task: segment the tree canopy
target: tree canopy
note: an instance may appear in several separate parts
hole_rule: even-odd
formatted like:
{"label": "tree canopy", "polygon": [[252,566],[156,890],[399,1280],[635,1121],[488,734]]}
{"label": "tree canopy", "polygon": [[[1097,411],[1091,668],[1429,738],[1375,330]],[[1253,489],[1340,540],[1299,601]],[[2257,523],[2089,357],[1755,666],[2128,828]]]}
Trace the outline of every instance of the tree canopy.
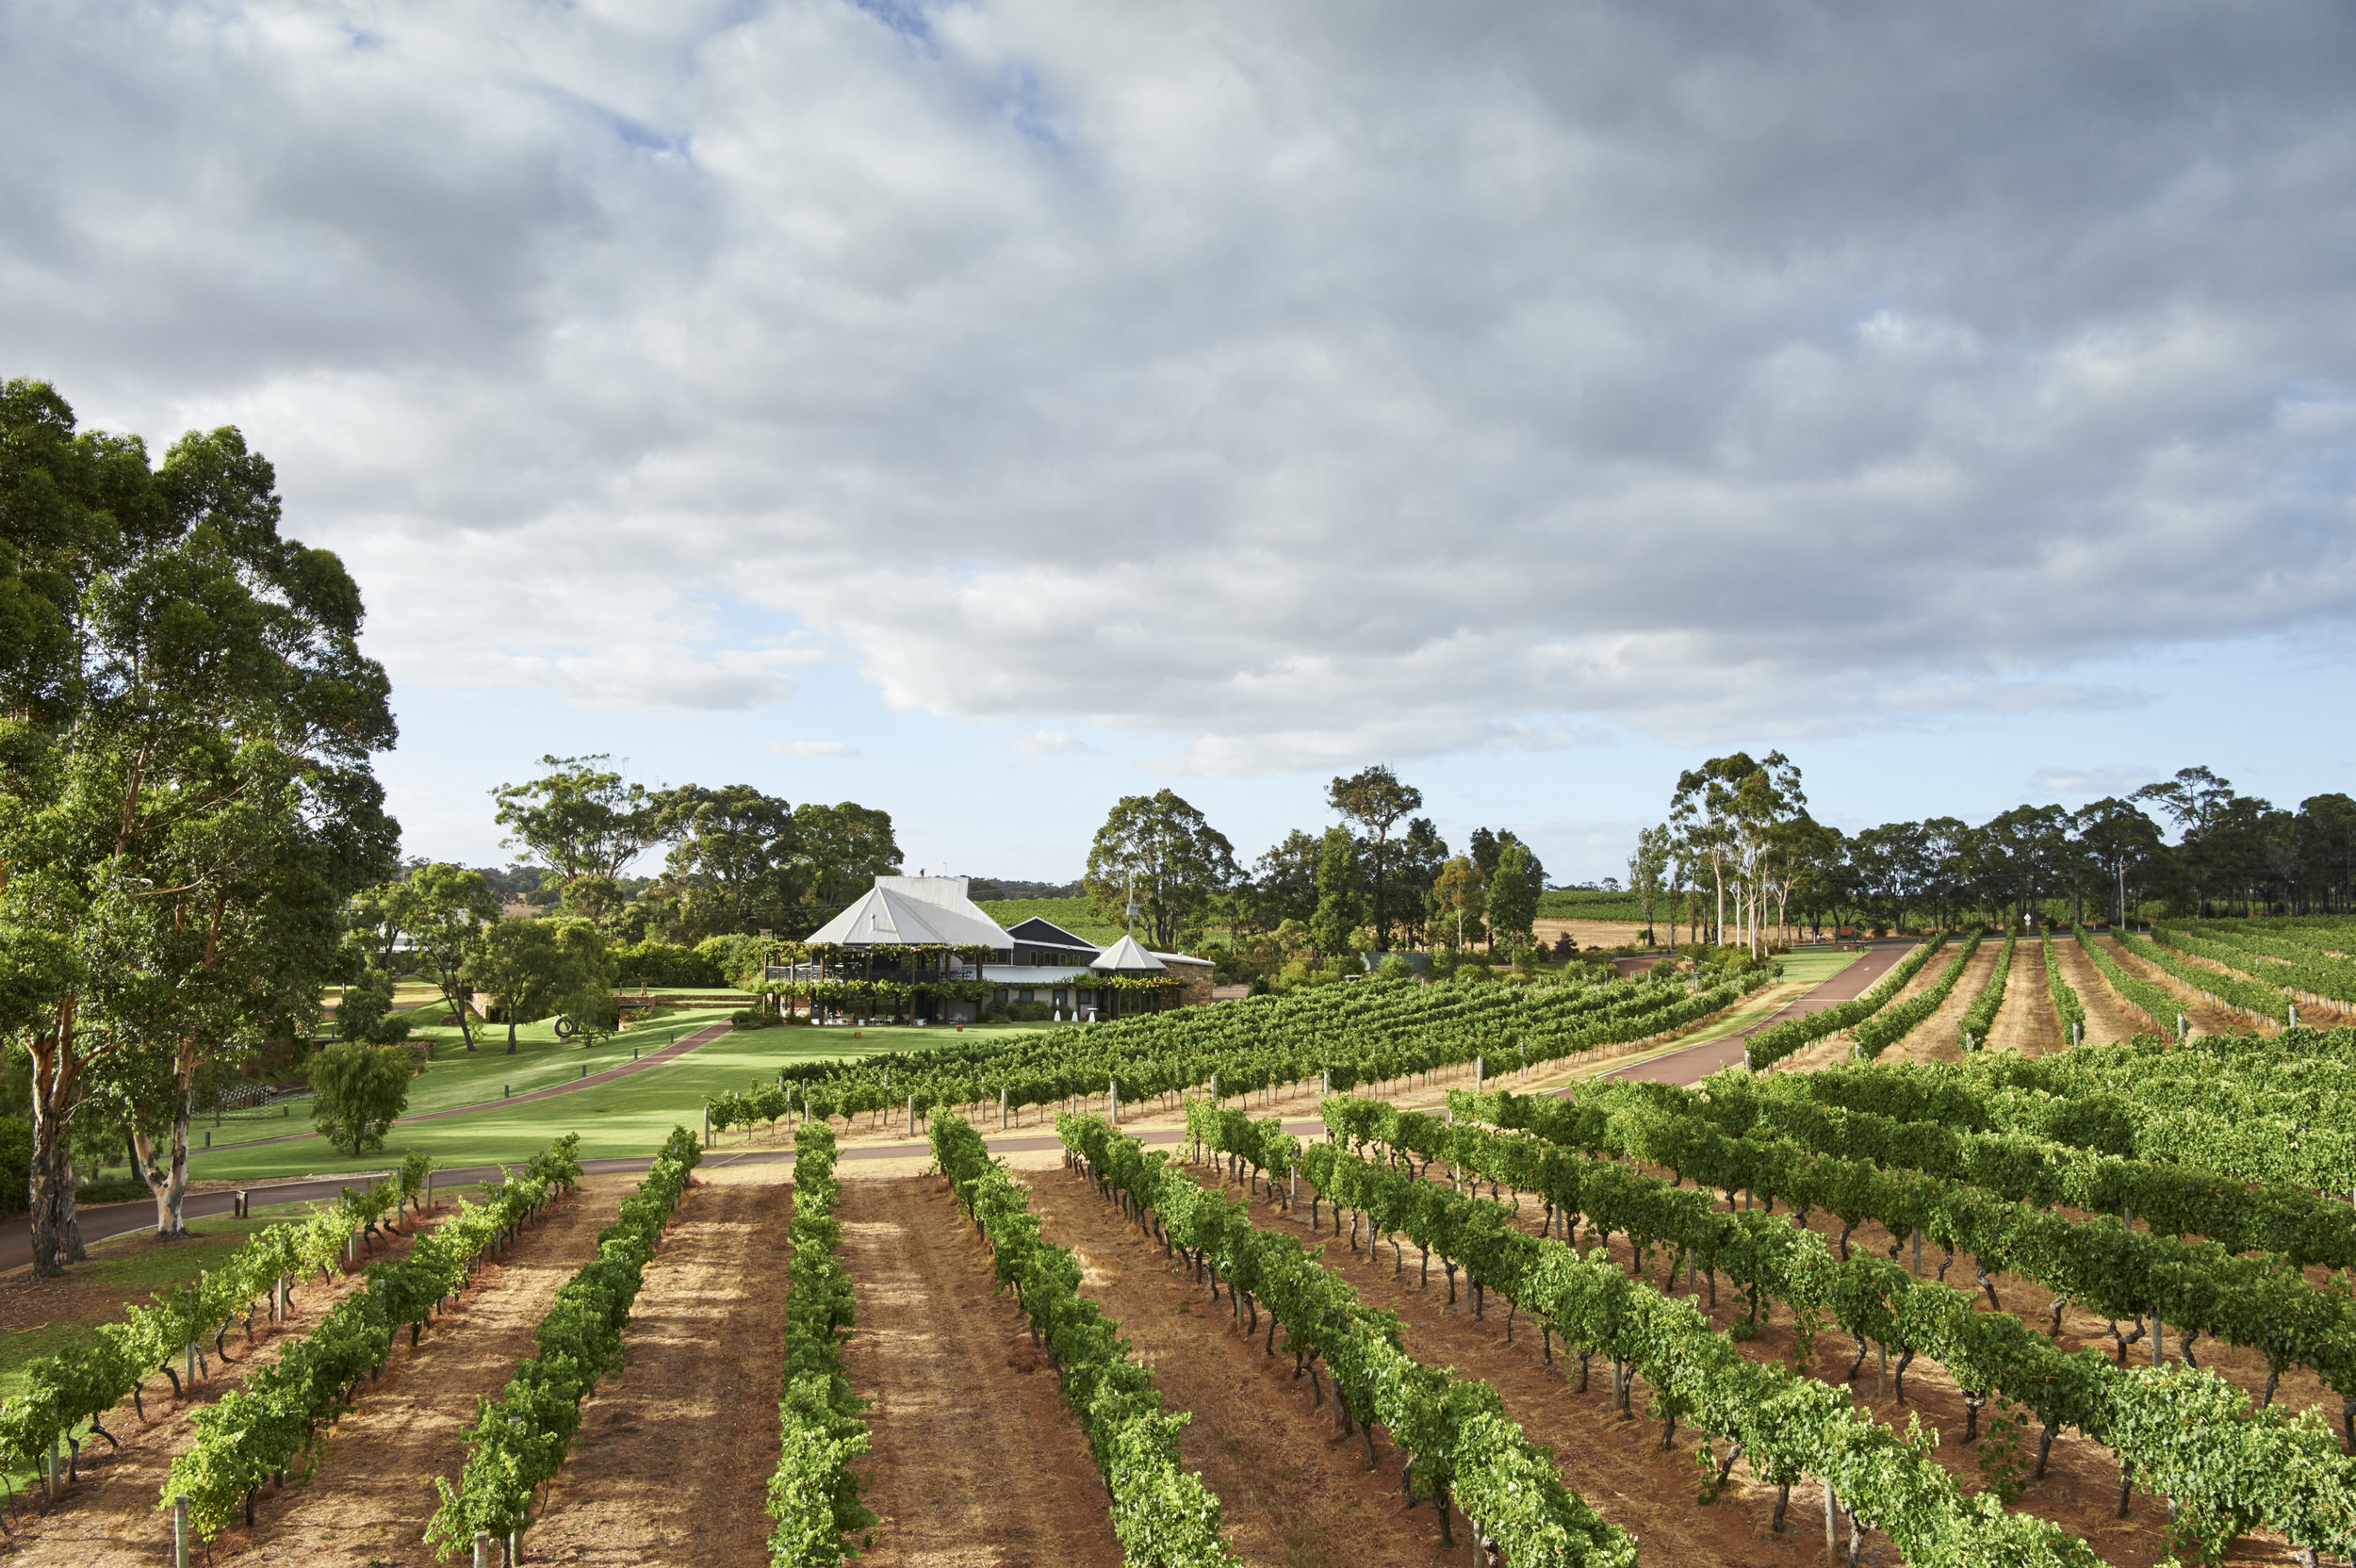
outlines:
{"label": "tree canopy", "polygon": [[358,650],[361,595],[334,555],[283,537],[272,467],[231,428],[183,436],[153,469],[138,438],[75,432],[71,408],[45,384],[11,381],[0,393],[0,1024],[25,1042],[32,1061],[34,1266],[48,1274],[81,1253],[66,1168],[67,1119],[89,1091],[108,1094],[139,1135],[169,1131],[169,1158],[143,1147],[140,1162],[157,1194],[159,1230],[177,1231],[186,1168],[188,1103],[199,1075],[228,1054],[306,1033],[318,1016],[319,985],[337,967],[341,907],[351,891],[389,873],[397,835],[368,761],[395,739],[385,676]]}
{"label": "tree canopy", "polygon": [[1125,907],[1133,892],[1153,946],[1172,950],[1199,927],[1218,898],[1241,879],[1231,843],[1191,805],[1166,789],[1153,794],[1121,797],[1090,844],[1084,882],[1096,907],[1116,922],[1125,921]]}

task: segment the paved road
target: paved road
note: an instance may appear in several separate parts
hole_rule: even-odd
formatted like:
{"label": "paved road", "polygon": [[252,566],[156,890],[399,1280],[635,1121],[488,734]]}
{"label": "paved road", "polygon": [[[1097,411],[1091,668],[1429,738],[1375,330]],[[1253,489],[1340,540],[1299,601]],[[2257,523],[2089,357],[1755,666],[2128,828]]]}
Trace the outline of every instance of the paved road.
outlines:
{"label": "paved road", "polygon": [[1903,942],[1869,944],[1859,959],[1772,1014],[1734,1035],[1604,1073],[1600,1077],[1650,1080],[1683,1086],[1693,1085],[1725,1067],[1742,1061],[1749,1037],[1775,1023],[1820,1011],[1859,996],[1918,944]]}

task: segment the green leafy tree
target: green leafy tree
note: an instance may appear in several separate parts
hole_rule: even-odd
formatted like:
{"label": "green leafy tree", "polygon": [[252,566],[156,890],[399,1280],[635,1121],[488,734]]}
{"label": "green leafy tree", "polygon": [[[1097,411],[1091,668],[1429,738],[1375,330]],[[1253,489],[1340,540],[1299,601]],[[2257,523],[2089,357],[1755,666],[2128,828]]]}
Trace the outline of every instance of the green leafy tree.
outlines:
{"label": "green leafy tree", "polygon": [[1403,835],[1394,843],[1391,880],[1397,913],[1405,940],[1419,945],[1428,939],[1426,920],[1434,885],[1449,856],[1448,846],[1430,819],[1420,817],[1411,820]]}
{"label": "green leafy tree", "polygon": [[1317,905],[1310,925],[1318,953],[1330,962],[1350,953],[1352,934],[1366,923],[1368,904],[1364,865],[1357,841],[1346,828],[1329,828],[1323,838],[1317,870]]}
{"label": "green leafy tree", "polygon": [[477,988],[497,997],[507,1021],[507,1054],[516,1052],[516,1026],[519,1021],[578,1012],[589,995],[602,996],[610,1005],[613,971],[610,949],[596,927],[588,922],[565,917],[497,920],[475,930],[465,950],[463,968],[467,980]]}
{"label": "green leafy tree", "polygon": [[335,556],[283,537],[271,467],[230,428],[183,437],[153,470],[138,439],[74,433],[71,409],[46,385],[16,381],[0,389],[0,1026],[25,1044],[30,1066],[32,1246],[35,1272],[51,1276],[83,1253],[73,1208],[69,1117],[84,1102],[142,1106],[135,1124],[172,1147],[139,1156],[157,1198],[159,1230],[178,1232],[189,1109],[202,1080],[227,1060],[309,1029],[339,956],[340,907],[351,890],[389,872],[395,834],[368,762],[394,735],[384,671],[358,652],[361,596]]}
{"label": "green leafy tree", "polygon": [[1306,924],[1315,915],[1317,895],[1317,870],[1321,849],[1321,839],[1296,828],[1256,859],[1249,885],[1239,890],[1238,901],[1246,923],[1253,929],[1272,932],[1288,920]]}
{"label": "green leafy tree", "polygon": [[1170,950],[1197,929],[1215,902],[1242,877],[1230,842],[1191,805],[1166,789],[1151,796],[1125,796],[1115,805],[1091,844],[1083,882],[1097,908],[1112,920],[1125,920],[1126,904],[1133,892],[1147,924],[1147,939],[1154,947]]}
{"label": "green leafy tree", "polygon": [[583,877],[617,878],[663,835],[663,817],[656,795],[607,766],[611,756],[602,754],[573,758],[544,756],[539,761],[548,772],[525,783],[506,785],[493,792],[498,807],[494,821],[511,832],[501,847],[519,847],[565,885]]}
{"label": "green leafy tree", "polygon": [[1461,950],[1468,941],[1483,938],[1488,881],[1468,854],[1448,859],[1438,873],[1431,897],[1435,921],[1450,952]]}
{"label": "green leafy tree", "polygon": [[390,976],[381,970],[365,970],[357,981],[345,988],[337,1004],[336,1021],[342,1038],[379,1044],[396,1043],[407,1038],[411,1029],[407,1021],[390,1018],[395,988]]}
{"label": "green leafy tree", "polygon": [[350,944],[358,952],[360,968],[379,970],[387,975],[394,973],[401,943],[417,922],[418,907],[417,894],[404,876],[365,888],[352,895],[346,911]]}
{"label": "green leafy tree", "polygon": [[[843,801],[831,806],[806,803],[794,809],[794,844],[805,902],[836,909],[868,890],[876,875],[898,874],[903,864],[889,812]],[[811,930],[824,921],[811,921]]]}
{"label": "green leafy tree", "polygon": [[2108,896],[2106,901],[2114,926],[2123,925],[2165,858],[2165,847],[2159,827],[2131,800],[2106,796],[2078,810],[2071,823],[2078,850],[2093,864]]}
{"label": "green leafy tree", "polygon": [[1646,940],[1650,941],[1656,905],[1661,902],[1672,858],[1673,835],[1666,824],[1640,830],[1635,849],[1628,859],[1628,890],[1636,897],[1644,929]]}
{"label": "green leafy tree", "polygon": [[1488,890],[1487,906],[1492,939],[1505,938],[1509,951],[1518,953],[1531,944],[1541,888],[1531,867],[1531,857],[1523,845],[1512,842],[1502,847]]}
{"label": "green leafy tree", "polygon": [[744,784],[717,789],[690,785],[663,792],[657,799],[664,836],[672,841],[659,892],[667,902],[674,936],[690,944],[710,936],[766,927],[790,930],[814,896],[817,878],[802,855],[794,810],[789,802]]}
{"label": "green leafy tree", "polygon": [[405,1108],[413,1069],[406,1049],[346,1040],[322,1048],[308,1063],[307,1075],[314,1098],[314,1126],[341,1154],[350,1155],[381,1152],[386,1131]]}
{"label": "green leafy tree", "polygon": [[1475,830],[1468,841],[1467,852],[1485,879],[1493,877],[1498,858],[1505,847],[1518,844],[1523,849],[1531,872],[1543,890],[1545,884],[1545,868],[1534,851],[1510,829],[1491,830],[1483,826]]}
{"label": "green leafy tree", "polygon": [[1347,777],[1333,778],[1327,794],[1332,809],[1359,826],[1365,837],[1363,859],[1367,876],[1370,917],[1378,950],[1388,951],[1392,914],[1391,891],[1398,869],[1392,832],[1396,825],[1424,804],[1420,792],[1399,780],[1388,765],[1377,763]]}
{"label": "green leafy tree", "polygon": [[450,864],[435,863],[417,867],[407,880],[416,901],[412,925],[413,949],[424,962],[459,1023],[466,1051],[477,1050],[468,1021],[464,982],[466,955],[479,930],[499,919],[499,904],[481,872]]}

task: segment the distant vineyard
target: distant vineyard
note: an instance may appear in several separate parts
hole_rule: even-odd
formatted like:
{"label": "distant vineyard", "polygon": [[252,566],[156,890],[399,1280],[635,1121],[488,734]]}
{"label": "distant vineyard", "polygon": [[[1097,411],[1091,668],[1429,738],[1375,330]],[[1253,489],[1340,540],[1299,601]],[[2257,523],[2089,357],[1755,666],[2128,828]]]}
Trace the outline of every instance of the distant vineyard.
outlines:
{"label": "distant vineyard", "polygon": [[[1637,897],[1628,893],[1579,890],[1546,891],[1540,896],[1538,914],[1541,918],[1625,923],[1641,923],[1644,917]],[[1656,918],[1665,920],[1666,908],[1664,905],[1656,906]]]}
{"label": "distant vineyard", "polygon": [[1028,919],[1042,918],[1088,940],[1108,945],[1122,936],[1121,928],[1094,912],[1089,900],[1082,897],[1064,898],[980,901],[976,906],[1002,926],[1009,928]]}

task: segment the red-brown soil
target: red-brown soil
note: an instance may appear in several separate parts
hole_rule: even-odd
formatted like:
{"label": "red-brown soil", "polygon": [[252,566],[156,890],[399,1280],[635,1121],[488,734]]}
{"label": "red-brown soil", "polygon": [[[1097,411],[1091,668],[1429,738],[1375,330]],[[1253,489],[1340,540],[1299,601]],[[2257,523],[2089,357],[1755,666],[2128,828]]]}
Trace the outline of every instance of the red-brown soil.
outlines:
{"label": "red-brown soil", "polygon": [[857,1291],[857,1327],[842,1354],[855,1390],[870,1400],[867,1504],[881,1517],[875,1547],[857,1560],[866,1568],[921,1564],[928,1568],[1117,1568],[1123,1559],[1110,1523],[1106,1494],[1076,1417],[1063,1403],[1055,1371],[1030,1339],[1010,1294],[996,1296],[987,1250],[938,1176],[875,1176],[848,1168],[837,1213],[844,1222],[843,1262]]}
{"label": "red-brown soil", "polygon": [[[2192,1035],[2271,1033],[2281,1026],[2257,1022],[2239,1011],[2213,1002],[2138,956],[2132,947],[2107,932],[2095,937],[2126,972],[2167,989],[2178,998]],[[2167,1021],[2170,1030],[2174,1021]]]}
{"label": "red-brown soil", "polygon": [[700,1173],[645,1276],[624,1339],[624,1366],[603,1380],[583,1406],[581,1430],[527,1544],[527,1560],[597,1564],[759,1563],[766,1560],[766,1487],[777,1464],[779,1438],[777,1404],[783,1365],[790,1167],[765,1165]]}
{"label": "red-brown soil", "polygon": [[2086,1013],[2084,1043],[2107,1044],[2151,1033],[2156,1026],[2137,1010],[2125,1004],[2072,937],[2066,940],[2058,936],[2053,942],[2053,953],[2064,978],[2073,988]]}
{"label": "red-brown soil", "polygon": [[2053,1003],[2040,943],[2018,941],[2004,1000],[1990,1029],[1987,1049],[2014,1052],[2033,1058],[2063,1047],[2058,1016]]}
{"label": "red-brown soil", "polygon": [[[1963,1019],[1988,981],[2002,949],[2002,939],[1985,939],[1938,1010],[1881,1054],[1882,1061],[1956,1061],[1962,1059],[1959,1032]],[[1922,972],[1936,981],[1932,971],[1944,969],[1937,958]]]}

